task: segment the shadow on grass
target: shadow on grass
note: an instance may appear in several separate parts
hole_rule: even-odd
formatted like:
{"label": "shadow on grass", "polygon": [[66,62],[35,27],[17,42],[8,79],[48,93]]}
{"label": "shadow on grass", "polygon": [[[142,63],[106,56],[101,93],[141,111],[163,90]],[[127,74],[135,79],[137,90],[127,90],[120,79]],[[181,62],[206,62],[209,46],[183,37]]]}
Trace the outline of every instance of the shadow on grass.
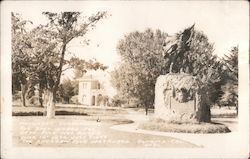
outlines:
{"label": "shadow on grass", "polygon": [[[46,116],[46,112],[36,111],[32,112],[12,112],[12,116]],[[89,114],[82,112],[67,111],[65,110],[59,110],[55,112],[55,115],[77,115],[86,116]]]}
{"label": "shadow on grass", "polygon": [[[125,114],[128,113],[124,110],[108,108],[101,107],[99,108],[94,108],[90,107],[88,108],[74,107],[56,107],[56,111],[55,114],[58,115],[79,115],[83,116],[92,115],[110,115],[121,114]],[[23,107],[13,106],[12,109],[12,116],[46,116],[46,108],[42,107],[33,106]]]}
{"label": "shadow on grass", "polygon": [[43,112],[39,112],[35,111],[37,112],[12,112],[12,116],[42,116],[45,114]]}
{"label": "shadow on grass", "polygon": [[118,119],[120,120],[114,119],[112,119],[108,121],[115,123],[113,124],[115,125],[126,124],[130,124],[135,122],[134,121],[126,119]]}
{"label": "shadow on grass", "polygon": [[212,114],[211,117],[214,118],[236,118],[237,116],[237,114],[236,113],[233,113],[229,114]]}

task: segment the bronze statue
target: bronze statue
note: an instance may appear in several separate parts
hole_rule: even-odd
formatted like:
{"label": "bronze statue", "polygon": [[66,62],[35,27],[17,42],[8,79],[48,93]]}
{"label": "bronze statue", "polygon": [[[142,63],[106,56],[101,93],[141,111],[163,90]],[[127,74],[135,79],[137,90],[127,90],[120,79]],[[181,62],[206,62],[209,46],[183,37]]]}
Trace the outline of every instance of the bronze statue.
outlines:
{"label": "bronze statue", "polygon": [[169,72],[172,73],[173,73],[173,68],[175,67],[177,58],[180,57],[186,52],[190,49],[190,44],[193,36],[194,28],[195,24],[192,25],[192,26],[186,29],[180,34],[174,35],[176,36],[168,37],[166,40],[166,41],[163,46],[164,46],[164,51],[163,55],[165,59],[169,58],[170,62],[170,67]]}

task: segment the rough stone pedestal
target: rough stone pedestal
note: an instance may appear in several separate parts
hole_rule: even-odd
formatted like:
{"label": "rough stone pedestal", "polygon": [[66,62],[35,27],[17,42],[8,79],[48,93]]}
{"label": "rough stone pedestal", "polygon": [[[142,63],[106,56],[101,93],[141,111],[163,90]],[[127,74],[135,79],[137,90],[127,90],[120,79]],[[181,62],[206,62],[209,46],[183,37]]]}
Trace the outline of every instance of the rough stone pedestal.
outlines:
{"label": "rough stone pedestal", "polygon": [[171,73],[164,75],[160,75],[157,80],[155,87],[155,117],[160,118],[166,120],[180,122],[210,122],[211,115],[210,114],[210,106],[207,97],[208,94],[202,86],[201,82],[198,81],[195,77],[188,74],[182,73]]}

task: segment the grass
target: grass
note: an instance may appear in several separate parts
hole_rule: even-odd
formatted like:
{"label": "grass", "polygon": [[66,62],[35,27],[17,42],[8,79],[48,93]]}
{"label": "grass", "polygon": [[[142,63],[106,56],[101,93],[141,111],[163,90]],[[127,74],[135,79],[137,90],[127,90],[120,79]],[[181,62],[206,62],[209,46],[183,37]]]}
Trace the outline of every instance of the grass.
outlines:
{"label": "grass", "polygon": [[127,124],[133,121],[125,119],[120,119],[120,116],[107,116],[101,117],[101,122],[96,122],[95,118],[91,118],[94,116],[58,116],[53,119],[49,119],[42,117],[27,116],[25,117],[13,117],[13,141],[15,146],[31,146],[60,147],[64,146],[69,147],[73,147],[77,146],[89,148],[95,148],[100,147],[105,148],[109,147],[116,148],[149,147],[156,147],[187,148],[198,147],[191,143],[181,140],[170,137],[166,137],[143,134],[132,133],[113,130],[109,127],[118,124]]}
{"label": "grass", "polygon": [[165,121],[161,119],[152,119],[148,121],[143,123],[140,123],[138,128],[143,129],[157,131],[169,132],[182,133],[204,133],[202,134],[209,133],[225,133],[230,132],[229,128],[222,124],[216,123],[176,123]]}
{"label": "grass", "polygon": [[231,108],[227,107],[220,107],[222,108],[217,107],[213,107],[212,109],[211,107],[211,117],[214,118],[236,118],[237,116],[236,110],[235,107]]}

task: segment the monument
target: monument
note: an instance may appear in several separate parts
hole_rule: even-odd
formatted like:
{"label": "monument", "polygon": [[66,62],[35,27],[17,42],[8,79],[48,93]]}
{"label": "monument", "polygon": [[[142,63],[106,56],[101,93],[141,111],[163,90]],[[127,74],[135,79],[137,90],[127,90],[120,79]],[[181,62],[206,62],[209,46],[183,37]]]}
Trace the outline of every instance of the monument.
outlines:
{"label": "monument", "polygon": [[180,62],[182,59],[183,55],[189,51],[191,42],[194,32],[194,25],[186,29],[181,33],[167,39],[167,41],[164,45],[164,58],[170,60],[169,73],[165,75],[160,75],[157,79],[155,87],[155,117],[170,121],[183,122],[210,122],[211,115],[210,114],[210,106],[208,98],[208,93],[205,87],[200,80],[190,74],[188,67],[183,71],[184,66],[180,66]]}

